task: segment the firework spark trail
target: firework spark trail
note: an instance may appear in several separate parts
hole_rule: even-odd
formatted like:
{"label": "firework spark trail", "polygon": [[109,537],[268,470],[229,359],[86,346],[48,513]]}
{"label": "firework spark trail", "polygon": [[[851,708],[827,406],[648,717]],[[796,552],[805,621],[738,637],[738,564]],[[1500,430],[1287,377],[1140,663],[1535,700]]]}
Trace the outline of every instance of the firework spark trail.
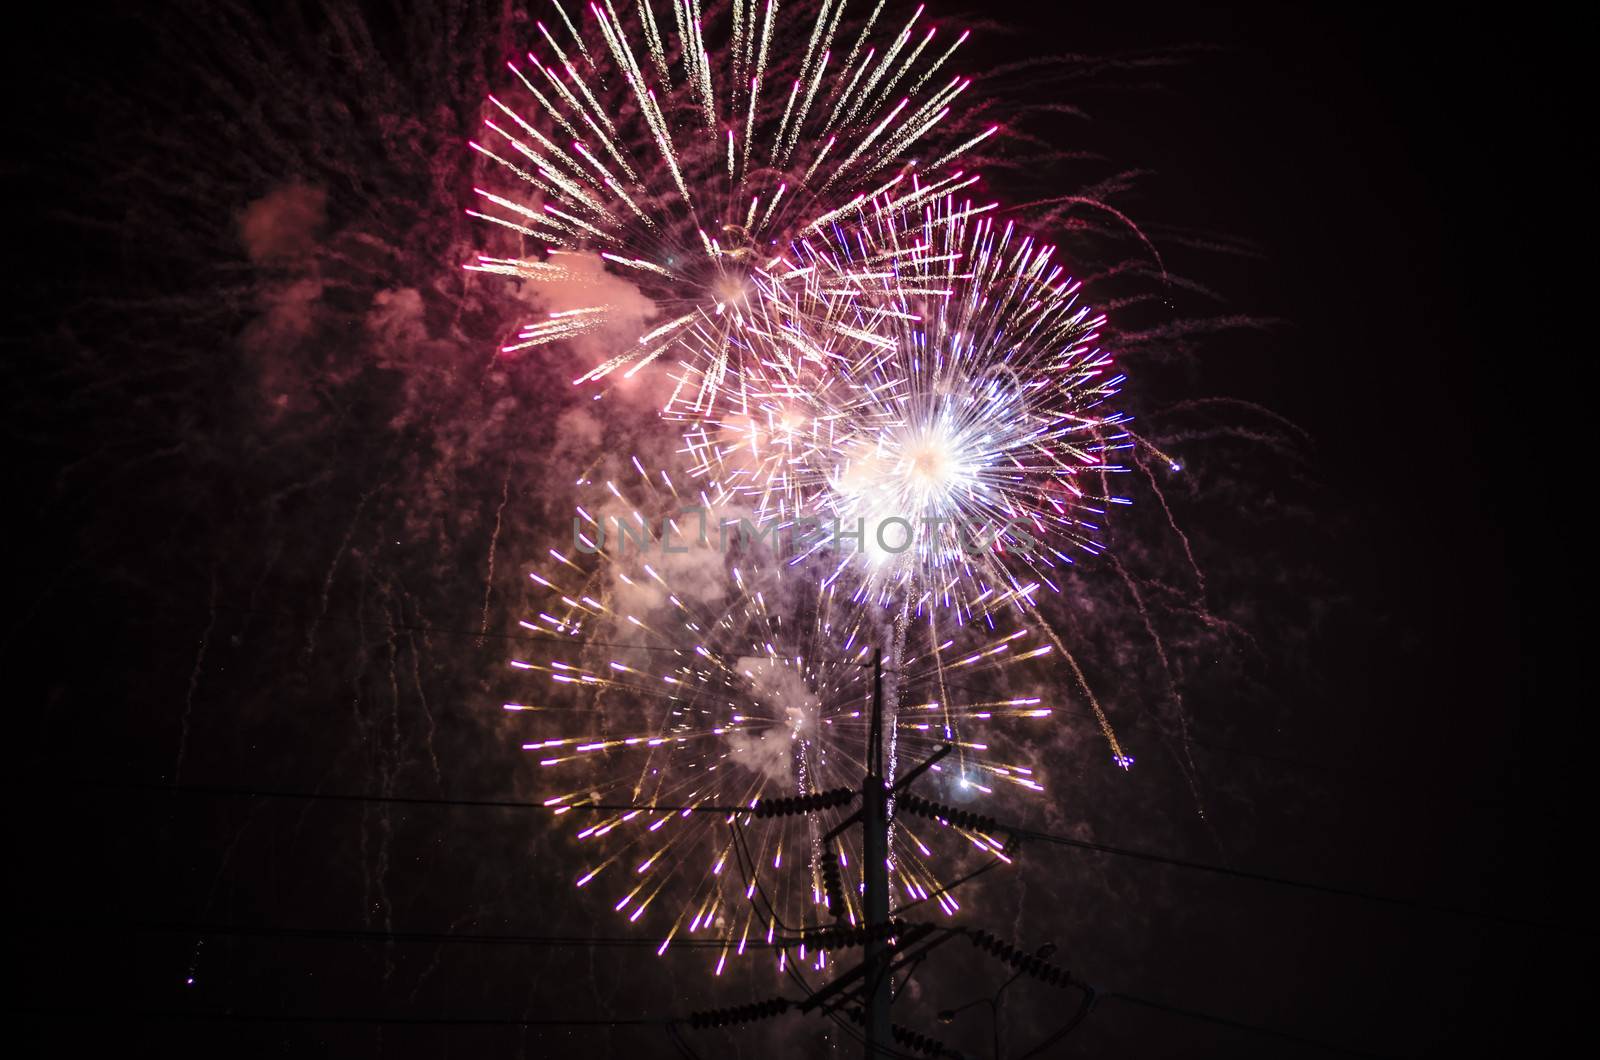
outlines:
{"label": "firework spark trail", "polygon": [[[381,791],[385,796],[393,794],[395,778],[401,767],[400,695],[398,616],[386,606],[385,616],[388,629],[386,641],[389,738],[394,752],[394,759],[380,767]],[[383,928],[386,933],[393,933],[393,902],[388,892],[388,879],[395,834],[394,821],[387,805],[380,807],[381,839],[375,874],[380,883],[378,898],[383,917]],[[395,953],[393,940],[388,940],[384,947],[383,982],[387,988],[395,969]]]}
{"label": "firework spark trail", "polygon": [[489,542],[487,557],[487,572],[480,624],[480,636],[486,634],[488,629],[491,601],[495,583],[495,560],[505,509],[509,500],[509,495],[512,470],[508,465],[502,484],[501,498],[495,513],[495,519]]}
{"label": "firework spark trail", "polygon": [[[895,613],[888,651],[889,673],[882,686],[881,704],[883,738],[886,744],[883,754],[883,781],[891,785],[898,774],[901,693],[905,685],[906,647],[911,618],[910,600],[905,600]],[[889,873],[894,874],[897,861],[895,838],[901,824],[896,815],[895,799],[891,797],[885,807],[888,831]],[[966,745],[954,736],[953,729],[944,734],[960,752],[960,781],[965,784]],[[937,641],[933,641],[932,653],[935,661],[935,671],[940,679],[938,689],[941,696],[946,694],[943,682],[942,650]],[[895,895],[890,894],[890,908],[894,909]]]}
{"label": "firework spark trail", "polygon": [[211,636],[215,628],[217,616],[217,576],[214,568],[211,573],[207,623],[200,636],[195,658],[185,693],[184,708],[181,714],[179,740],[173,768],[173,784],[180,783],[189,740],[195,695],[198,689]]}
{"label": "firework spark trail", "polygon": [[[995,134],[993,125],[974,134],[955,107],[971,82],[946,70],[967,33],[940,48],[937,29],[919,30],[920,6],[888,44],[873,37],[883,3],[860,24],[844,62],[834,61],[837,36],[854,28],[843,0],[796,4],[801,13],[781,19],[777,3],[737,0],[713,14],[678,2],[667,27],[646,3],[621,16],[608,4],[591,6],[580,28],[557,3],[560,39],[543,24],[526,66],[512,63],[513,95],[487,99],[482,138],[471,145],[488,163],[472,216],[547,248],[541,257],[481,255],[466,268],[551,285],[571,279],[562,254],[594,254],[637,286],[669,320],[624,336],[623,349],[575,381],[596,382],[624,369],[627,376],[680,346],[693,328],[724,335],[727,313],[747,297],[751,270],[797,236],[899,181],[908,170],[936,174]],[[603,302],[550,313],[524,327],[508,353],[618,327],[618,314]]]}
{"label": "firework spark trail", "polygon": [[1112,564],[1130,595],[1159,661],[1168,696],[1179,723],[1179,736],[1182,753],[1179,765],[1194,801],[1196,812],[1217,839],[1207,812],[1200,787],[1199,769],[1193,758],[1188,715],[1164,641],[1156,629],[1143,597],[1136,583],[1120,560],[1113,557]]}
{"label": "firework spark trail", "polygon": [[[429,703],[421,672],[423,652],[421,648],[432,648],[419,607],[417,625],[425,627],[421,633],[408,635],[408,642],[412,664],[411,671],[413,685],[424,724],[422,739],[436,787],[442,787],[442,774],[436,744],[438,729],[436,720]],[[419,648],[419,635],[422,644]]]}
{"label": "firework spark trail", "polygon": [[1120,743],[1105,711],[1092,689],[1077,660],[1051,626],[1041,618],[1039,625],[1067,661],[1080,690],[1092,709],[1097,722],[1113,754],[1113,761],[1125,770],[1132,766],[1134,759],[1123,752]]}
{"label": "firework spark trail", "polygon": [[305,650],[307,658],[315,654],[318,629],[327,612],[332,591],[339,567],[352,543],[368,502],[383,488],[382,484],[365,492],[360,498],[351,516],[350,522],[330,562],[322,583],[317,614],[308,625]]}
{"label": "firework spark trail", "polygon": [[[1141,457],[1137,462],[1145,474],[1153,494],[1160,505],[1168,527],[1180,542],[1189,568],[1195,579],[1197,592],[1201,606],[1204,607],[1207,590],[1205,574],[1195,555],[1189,537],[1178,524],[1164,491],[1161,486],[1148,462]],[[1176,468],[1176,464],[1167,458],[1168,467]]]}

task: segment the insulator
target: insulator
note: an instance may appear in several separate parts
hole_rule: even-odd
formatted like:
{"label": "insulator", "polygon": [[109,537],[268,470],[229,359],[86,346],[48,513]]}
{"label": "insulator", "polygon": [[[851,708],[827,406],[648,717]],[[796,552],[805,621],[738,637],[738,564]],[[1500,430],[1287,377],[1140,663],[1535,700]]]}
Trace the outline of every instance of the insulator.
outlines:
{"label": "insulator", "polygon": [[711,1010],[693,1013],[688,1018],[689,1025],[696,1028],[717,1027],[754,1021],[779,1015],[790,1007],[791,1002],[784,998],[775,998],[765,1001],[731,1008]]}
{"label": "insulator", "polygon": [[855,792],[850,789],[836,789],[804,796],[757,800],[751,811],[755,818],[767,818],[807,813],[847,804],[854,798]]}
{"label": "insulator", "polygon": [[823,888],[829,910],[837,919],[846,916],[847,908],[843,893],[840,868],[837,853],[830,849],[823,852],[819,857]]}
{"label": "insulator", "polygon": [[904,1046],[918,1052],[933,1056],[943,1056],[947,1054],[947,1049],[942,1043],[932,1038],[898,1025],[891,1025],[891,1034],[895,1041]]}
{"label": "insulator", "polygon": [[992,832],[1000,830],[998,824],[992,817],[938,804],[914,795],[907,794],[900,797],[897,804],[901,809],[916,815],[944,822],[953,826],[976,831]]}
{"label": "insulator", "polygon": [[990,953],[1003,962],[1011,965],[1023,973],[1054,986],[1074,986],[1070,972],[1034,955],[1026,954],[989,932],[980,929],[969,932],[969,936],[974,946]]}
{"label": "insulator", "polygon": [[869,942],[888,938],[904,933],[909,926],[905,921],[891,920],[883,924],[867,926],[821,928],[817,930],[802,933],[799,941],[810,947],[818,949],[834,949],[863,946]]}

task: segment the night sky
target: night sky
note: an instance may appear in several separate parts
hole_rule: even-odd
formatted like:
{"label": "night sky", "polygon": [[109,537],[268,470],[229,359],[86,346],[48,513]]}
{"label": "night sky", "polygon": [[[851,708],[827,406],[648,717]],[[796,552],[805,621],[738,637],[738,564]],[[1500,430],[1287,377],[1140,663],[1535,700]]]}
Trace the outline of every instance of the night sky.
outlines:
{"label": "night sky", "polygon": [[[581,944],[651,934],[574,887],[573,841],[540,810],[447,804],[544,797],[502,705],[530,687],[506,665],[530,597],[525,576],[563,536],[573,467],[655,444],[647,399],[620,394],[580,421],[562,350],[502,361],[492,355],[526,310],[499,280],[459,270],[481,235],[460,216],[473,177],[465,150],[490,71],[534,31],[493,4],[321,6],[175,3],[130,10],[58,10],[8,42],[6,429],[13,562],[1,650],[12,693],[14,1024],[39,1056],[101,1046],[133,1055],[675,1056],[659,1020],[796,992],[765,963],[711,976],[716,951]],[[1522,179],[1565,166],[1542,126],[1521,43],[1484,15],[1139,3],[980,10],[968,73],[1050,55],[1057,65],[975,86],[1030,114],[989,183],[1008,203],[1091,189],[1140,225],[1178,283],[1110,278],[1090,293],[1117,305],[1128,408],[1186,467],[1112,527],[1107,561],[1081,565],[1056,613],[1136,762],[1118,770],[1064,675],[1051,679],[1064,709],[1032,750],[1049,766],[1048,804],[1003,807],[1032,828],[1196,864],[1172,865],[1036,842],[964,893],[961,922],[1039,947],[1106,996],[1047,1056],[1519,1055],[1557,1034],[1566,1011],[1551,960],[1570,932],[1566,717],[1583,697],[1554,697],[1527,585],[1558,548],[1536,530],[1547,502],[1527,290],[1548,260],[1546,211]],[[1009,973],[956,939],[919,969],[894,1019],[971,1057],[995,1055],[982,1004],[944,1025],[935,1014],[992,995]],[[697,1056],[859,1056],[860,1046],[819,1017],[792,1014],[726,1031],[682,1031]],[[1002,1058],[1026,1056],[1068,1019],[1077,998],[1024,978],[1004,993]],[[1138,254],[1135,240],[1063,228],[1062,253],[1092,275]]]}

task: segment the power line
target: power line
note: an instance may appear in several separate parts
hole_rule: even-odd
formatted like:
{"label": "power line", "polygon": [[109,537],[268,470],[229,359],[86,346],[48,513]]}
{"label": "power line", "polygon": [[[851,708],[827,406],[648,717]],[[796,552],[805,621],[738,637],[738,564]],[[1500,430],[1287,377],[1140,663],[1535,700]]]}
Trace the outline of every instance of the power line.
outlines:
{"label": "power line", "polygon": [[[678,1021],[665,1018],[585,1018],[562,1017],[522,1018],[496,1017],[452,1017],[440,1015],[406,1016],[383,1014],[313,1014],[207,1010],[106,1008],[98,1010],[100,1014],[121,1019],[183,1020],[263,1023],[423,1025],[456,1026],[583,1027],[607,1027],[636,1026],[663,1027]],[[31,1007],[11,1010],[27,1015],[82,1019],[87,1011],[81,1008],[53,1007]]]}
{"label": "power line", "polygon": [[159,793],[206,795],[224,797],[412,805],[554,811],[560,810],[690,812],[725,814],[749,812],[750,808],[718,805],[577,803],[555,805],[530,801],[339,793],[310,792],[260,788],[241,788],[211,785],[173,784],[84,780],[84,785],[91,787]]}
{"label": "power line", "polygon": [[1119,1001],[1198,1021],[1225,1027],[1235,1030],[1274,1038],[1308,1048],[1326,1052],[1365,1058],[1378,1058],[1382,1055],[1346,1046],[1308,1038],[1274,1028],[1242,1022],[1229,1018],[1183,1008],[1154,1000],[1118,992],[1099,995],[1099,1001]]}
{"label": "power line", "polygon": [[[1486,911],[1381,894],[1230,867],[1010,826],[1002,822],[997,828],[1019,838],[1240,879],[1383,904],[1549,930],[1557,929],[1555,924]],[[182,785],[84,780],[89,787],[229,797],[478,808],[556,811],[562,807],[522,801],[292,791],[207,785]],[[574,804],[569,808],[622,812],[631,811],[747,813],[747,807],[628,804]]]}
{"label": "power line", "polygon": [[[663,940],[638,936],[559,936],[504,934],[467,934],[417,931],[379,931],[359,929],[299,928],[273,926],[168,922],[100,925],[94,931],[128,929],[136,932],[257,937],[315,940],[484,945],[510,945],[536,947],[657,948]],[[500,1025],[551,1026],[649,1025],[672,1020],[540,1019],[518,1020],[496,1018],[406,1017],[327,1014],[317,1015],[244,1013],[237,1014],[179,1011],[120,1011],[116,1014],[147,1018],[237,1019],[262,1022],[413,1023],[428,1025]],[[1115,999],[1191,1019],[1276,1038],[1323,1050],[1357,1056],[1376,1055],[1295,1035],[1291,1033],[1120,992],[1096,994],[1098,1002]],[[674,938],[673,947],[719,949],[725,945],[722,941]],[[770,944],[759,938],[749,941],[749,948],[782,948],[796,946],[797,940],[777,940]],[[56,1010],[34,1010],[39,1014],[50,1014]]]}
{"label": "power line", "polygon": [[[416,633],[452,638],[535,644],[569,645],[667,653],[688,658],[697,654],[693,649],[633,642],[615,642],[575,636],[565,637],[552,633],[512,633],[482,629],[475,630],[371,619],[361,620],[263,608],[252,608],[219,604],[211,606],[216,611],[241,615],[260,615],[288,620],[301,624],[331,625],[362,629],[378,629],[402,633]],[[871,663],[854,656],[813,656],[808,653],[808,657],[823,658],[833,662],[870,668]],[[166,610],[187,613],[187,609],[172,606]],[[739,653],[738,658],[748,658],[748,653]]]}
{"label": "power line", "polygon": [[[1386,770],[1354,768],[1247,749],[1208,741],[1185,735],[1183,739],[1185,744],[1204,749],[1213,754],[1255,759],[1303,769],[1349,777],[1373,778],[1378,777],[1391,781],[1398,781],[1408,774]],[[1115,728],[1119,731],[1133,730],[1159,737],[1172,736],[1171,732],[1143,717],[1116,721]],[[1091,711],[1079,710],[1061,706],[1051,706],[1050,713],[1097,721],[1097,716]],[[963,691],[979,693],[983,691],[969,682],[945,680],[945,686]]]}
{"label": "power line", "polygon": [[[463,933],[409,930],[380,930],[169,921],[163,922],[140,922],[89,927],[96,932],[123,930],[138,933],[274,938],[295,940],[516,946],[562,948],[660,948],[664,942],[676,949],[725,949],[727,944],[721,940],[676,936],[665,939],[640,936],[602,936]],[[759,936],[745,942],[748,949],[784,949],[799,946],[804,939],[776,938],[770,942]],[[45,929],[51,932],[60,930],[58,925]]]}
{"label": "power line", "polygon": [[[554,1028],[681,1027],[683,1020],[661,1017],[616,1018],[598,1017],[462,1017],[442,1015],[407,1016],[386,1014],[294,1013],[206,1010],[109,1008],[97,1010],[99,1015],[125,1019],[329,1025],[396,1025],[458,1027],[550,1027]],[[1185,1018],[1284,1041],[1315,1050],[1366,1058],[1381,1057],[1373,1053],[1293,1034],[1274,1028],[1244,1022],[1123,993],[1098,994],[1098,1002],[1117,1000]],[[25,1016],[81,1019],[88,1013],[81,1007],[32,1007],[12,1009]],[[1074,1020],[1072,1028],[1082,1020]]]}
{"label": "power line", "polygon": [[[566,638],[547,633],[541,635],[510,633],[499,631],[460,629],[413,623],[314,616],[292,611],[217,604],[213,610],[242,615],[258,615],[358,628],[372,628],[445,637],[533,644],[569,645],[664,653],[682,657],[695,654],[691,649],[631,642],[603,641],[580,637]],[[1339,775],[1401,779],[1405,774],[1376,769],[1360,769],[1251,750],[1186,737],[1186,742],[1218,754],[1238,756]],[[1138,717],[1120,724],[1159,735],[1167,735],[1166,731]],[[871,665],[855,656],[810,656],[834,662],[866,668]],[[1092,720],[1095,716],[1090,712],[1055,706],[1053,712]],[[973,684],[946,679],[946,687],[973,690]],[[911,676],[900,670],[884,670],[889,673]],[[175,612],[188,610],[173,606],[166,609]],[[750,657],[742,652],[738,658]]]}
{"label": "power line", "polygon": [[1360,1056],[1372,1056],[1345,1046],[1307,1038],[1273,1028],[1243,1022],[1122,993],[1101,993],[1063,968],[1047,962],[1055,947],[1041,948],[1032,954],[985,930],[953,929],[967,935],[978,948],[1017,970],[994,994],[940,1012],[939,1021],[949,1023],[961,1012],[985,1002],[990,1008],[995,1057],[1001,1056],[999,1033],[1001,1000],[1006,990],[1021,977],[1026,976],[1058,987],[1079,989],[1085,998],[1068,1021],[1022,1055],[1021,1059],[1046,1055],[1051,1047],[1078,1028],[1101,1000],[1117,998],[1184,1017],[1225,1026],[1237,1030],[1273,1037],[1322,1050]]}
{"label": "power line", "polygon": [[1037,841],[1241,879],[1373,902],[1465,917],[1493,920],[1508,924],[1554,930],[1558,925],[1498,913],[1369,892],[1229,867],[1025,829],[1014,829],[1002,824],[1000,828],[1021,839]]}

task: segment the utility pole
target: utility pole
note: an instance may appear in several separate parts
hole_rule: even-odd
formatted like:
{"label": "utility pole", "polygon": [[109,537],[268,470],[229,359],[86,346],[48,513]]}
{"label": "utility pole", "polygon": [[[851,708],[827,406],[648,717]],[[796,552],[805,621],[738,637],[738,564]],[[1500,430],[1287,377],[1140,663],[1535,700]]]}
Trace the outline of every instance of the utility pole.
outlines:
{"label": "utility pole", "polygon": [[[1017,971],[989,1002],[994,1014],[993,1034],[999,1039],[999,996],[1024,973],[1055,986],[1081,988],[1086,996],[1072,1022],[1046,1045],[1082,1022],[1094,1000],[1094,990],[1045,960],[1053,945],[1028,955],[989,932],[891,920],[889,887],[890,805],[893,800],[899,810],[960,829],[991,833],[1002,829],[1012,835],[1004,850],[1013,851],[1018,832],[982,814],[920,798],[907,790],[954,750],[948,742],[897,778],[889,778],[884,746],[885,713],[881,653],[875,650],[862,805],[820,838],[819,873],[835,927],[802,933],[787,944],[815,942],[823,948],[863,947],[863,960],[799,1002],[780,997],[757,1003],[690,1014],[691,1027],[721,1027],[775,1016],[793,1007],[802,1013],[821,1012],[838,1019],[842,1013],[864,1024],[865,1060],[907,1055],[906,1050],[937,1056],[960,1056],[933,1038],[891,1023],[892,977],[899,971],[909,976],[933,949],[956,937],[965,937]],[[758,819],[816,813],[850,804],[857,792],[844,787],[795,797],[757,799],[748,806],[690,806],[665,809],[716,813],[726,817],[731,831],[742,813]],[[862,827],[861,881],[863,923],[857,924],[844,888],[836,842],[856,824]],[[662,810],[660,806],[604,806],[595,802],[572,804],[606,810]],[[940,1020],[950,1022],[962,1009],[941,1011]]]}
{"label": "utility pole", "polygon": [[888,810],[889,790],[884,776],[881,654],[875,651],[866,776],[862,791],[864,906],[868,936],[864,956],[866,1053],[867,1060],[874,1060],[887,1054],[892,1040],[890,1013],[891,1000],[889,966],[892,949],[882,930],[889,921],[888,870],[889,825]]}
{"label": "utility pole", "polygon": [[[948,932],[922,945],[933,928],[929,924],[903,925],[893,930],[889,912],[889,802],[952,751],[947,743],[891,784],[885,776],[883,694],[881,656],[875,653],[865,777],[861,787],[862,808],[840,822],[823,837],[823,881],[835,919],[845,918],[847,907],[832,844],[850,827],[859,824],[863,829],[861,864],[864,922],[861,926],[863,961],[852,970],[840,975],[799,1005],[803,1012],[838,1003],[832,1000],[842,995],[853,998],[864,1007],[857,1017],[865,1021],[865,1056],[871,1060],[893,1055],[897,1031],[891,1021],[892,977],[896,969],[925,956],[925,952],[953,936]],[[938,1044],[901,1028],[897,1032],[915,1048]],[[802,800],[778,800],[777,812],[807,812]],[[960,818],[961,812],[912,798],[911,806],[936,809]],[[847,788],[821,795],[831,801],[816,806],[840,804],[839,797],[853,794]],[[770,815],[757,807],[756,816]]]}

